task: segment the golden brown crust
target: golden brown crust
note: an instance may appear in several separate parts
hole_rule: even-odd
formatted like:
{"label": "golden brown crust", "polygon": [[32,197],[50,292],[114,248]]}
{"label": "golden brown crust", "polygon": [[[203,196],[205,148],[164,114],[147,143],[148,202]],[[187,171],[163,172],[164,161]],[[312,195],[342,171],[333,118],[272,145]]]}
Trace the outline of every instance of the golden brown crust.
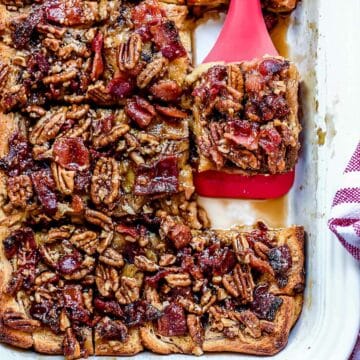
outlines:
{"label": "golden brown crust", "polygon": [[57,335],[47,329],[42,328],[38,330],[33,333],[33,344],[34,350],[40,353],[54,355],[63,355],[63,350],[62,346],[64,335]]}
{"label": "golden brown crust", "polygon": [[205,333],[205,340],[203,346],[203,351],[214,352],[236,352],[257,355],[274,355],[284,348],[287,343],[290,330],[293,325],[293,322],[295,310],[295,300],[291,297],[281,296],[283,302],[279,311],[278,312],[274,321],[275,329],[273,334],[269,335],[264,335],[259,339],[255,339],[241,332],[240,331],[239,336],[232,339],[225,337],[222,333],[216,332],[208,328]]}
{"label": "golden brown crust", "polygon": [[149,323],[140,329],[141,340],[144,346],[148,349],[156,353],[163,354],[179,353],[184,354],[191,354],[198,355],[202,354],[202,350],[193,340],[190,336],[178,336],[168,337],[158,334],[153,324]]}

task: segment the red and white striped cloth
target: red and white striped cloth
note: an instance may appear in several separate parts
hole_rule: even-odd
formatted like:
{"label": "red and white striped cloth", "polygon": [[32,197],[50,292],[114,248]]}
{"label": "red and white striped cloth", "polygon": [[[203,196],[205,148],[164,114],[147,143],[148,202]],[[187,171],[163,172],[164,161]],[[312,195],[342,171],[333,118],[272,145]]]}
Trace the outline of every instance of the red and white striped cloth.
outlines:
{"label": "red and white striped cloth", "polygon": [[330,228],[335,234],[343,245],[354,258],[360,261],[360,141],[357,146],[356,150],[346,168],[344,172],[340,188],[336,193],[334,198],[330,215],[330,219],[328,223]]}

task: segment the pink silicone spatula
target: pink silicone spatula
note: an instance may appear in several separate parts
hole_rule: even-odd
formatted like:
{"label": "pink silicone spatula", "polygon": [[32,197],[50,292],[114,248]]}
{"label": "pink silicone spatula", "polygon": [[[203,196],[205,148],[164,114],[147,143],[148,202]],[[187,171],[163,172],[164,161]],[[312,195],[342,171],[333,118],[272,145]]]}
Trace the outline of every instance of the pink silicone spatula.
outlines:
{"label": "pink silicone spatula", "polygon": [[[232,62],[237,62],[261,57],[267,55],[277,56],[278,54],[274,46],[267,30],[263,17],[259,0],[231,0],[227,16],[222,30],[215,45],[203,62],[205,63],[217,61]],[[249,176],[212,170],[195,173],[194,180],[197,191],[200,195],[214,197],[260,199],[275,198],[286,194],[293,185],[295,172],[291,171],[286,173],[273,175],[253,175]]]}

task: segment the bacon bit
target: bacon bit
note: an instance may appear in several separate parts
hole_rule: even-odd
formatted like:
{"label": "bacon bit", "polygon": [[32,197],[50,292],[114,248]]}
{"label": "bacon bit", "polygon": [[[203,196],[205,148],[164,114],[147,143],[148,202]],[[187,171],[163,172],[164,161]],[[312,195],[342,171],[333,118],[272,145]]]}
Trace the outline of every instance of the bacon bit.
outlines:
{"label": "bacon bit", "polygon": [[180,110],[175,107],[171,106],[169,107],[157,105],[155,107],[158,112],[162,115],[170,118],[176,120],[183,119],[187,117],[188,115],[187,113]]}
{"label": "bacon bit", "polygon": [[174,22],[169,20],[165,20],[160,23],[150,27],[150,31],[153,36],[154,41],[161,51],[162,55],[169,60],[173,60],[177,58],[186,56],[186,51],[180,40],[179,34]]}
{"label": "bacon bit", "polygon": [[139,96],[135,96],[131,99],[128,99],[126,104],[125,111],[128,116],[133,120],[142,128],[147,127],[154,118],[156,114],[154,107],[146,100]]}
{"label": "bacon bit", "polygon": [[272,59],[266,59],[262,61],[259,65],[259,72],[264,76],[277,74],[278,73],[284,69],[289,67],[289,62],[278,59],[270,58]]}
{"label": "bacon bit", "polygon": [[262,121],[269,121],[275,118],[282,118],[290,113],[290,110],[287,103],[286,99],[280,95],[271,94],[265,97],[259,104],[259,108],[262,116]]}
{"label": "bacon bit", "polygon": [[99,31],[94,38],[91,45],[92,50],[95,52],[92,69],[91,76],[91,80],[95,81],[101,76],[104,70],[104,66],[102,54],[103,46],[103,34]]}
{"label": "bacon bit", "polygon": [[13,43],[16,48],[21,49],[25,47],[28,43],[37,25],[42,21],[44,17],[44,13],[42,9],[38,9],[35,11],[31,12],[27,18],[22,22],[20,24],[16,24],[14,32],[11,35]]}
{"label": "bacon bit", "polygon": [[72,197],[71,206],[72,210],[74,214],[81,214],[84,212],[85,208],[85,207],[84,203],[82,199],[79,195],[75,195]]}
{"label": "bacon bit", "polygon": [[251,309],[260,319],[264,319],[270,321],[274,321],[276,314],[278,310],[282,304],[283,300],[281,298],[274,295],[268,292],[269,285],[265,284],[257,286],[254,290],[254,299],[251,305]]}
{"label": "bacon bit", "polygon": [[97,325],[97,330],[99,334],[102,339],[111,340],[120,340],[121,342],[125,342],[128,338],[128,332],[127,328],[121,321],[117,320],[112,320],[107,318],[107,319],[101,322]]}
{"label": "bacon bit", "polygon": [[136,195],[169,194],[178,192],[179,180],[178,181],[179,171],[177,163],[177,156],[167,156],[151,164],[147,164],[141,165],[137,168],[136,175],[134,193]]}
{"label": "bacon bit", "polygon": [[63,167],[68,170],[78,170],[82,171],[90,167],[90,155],[89,151],[84,144],[82,138],[70,138],[62,137],[56,139],[53,146],[53,152],[54,160]]}
{"label": "bacon bit", "polygon": [[32,151],[31,146],[27,139],[18,133],[13,134],[9,141],[9,151],[5,158],[0,159],[0,168],[7,172],[10,177],[17,176],[29,170],[34,170],[35,166],[32,156]]}
{"label": "bacon bit", "polygon": [[178,85],[176,81],[168,80],[164,80],[157,83],[156,83],[150,87],[150,93],[156,98],[162,101],[168,102],[175,101],[181,96],[182,92],[182,88]]}
{"label": "bacon bit", "polygon": [[85,308],[84,301],[82,293],[82,289],[80,285],[66,285],[63,291],[64,305],[68,313],[71,320],[77,322],[84,324],[91,325],[90,315],[89,311]]}
{"label": "bacon bit", "polygon": [[74,188],[77,192],[85,194],[86,192],[87,194],[90,185],[91,179],[91,174],[89,170],[84,170],[86,171],[78,172],[77,171],[74,181]]}
{"label": "bacon bit", "polygon": [[131,227],[123,224],[119,224],[115,226],[115,231],[121,234],[129,235],[135,239],[138,239],[140,235],[140,231],[135,227]]}
{"label": "bacon bit", "polygon": [[155,275],[146,277],[145,280],[146,284],[151,287],[157,287],[157,284],[158,286],[160,280],[165,278],[168,275],[174,272],[172,269],[168,269],[164,270],[161,270],[157,273]]}
{"label": "bacon bit", "polygon": [[167,336],[181,336],[187,334],[187,327],[184,309],[176,303],[172,303],[166,307],[164,311],[164,315],[158,319],[158,331],[160,335]]}
{"label": "bacon bit", "polygon": [[186,246],[191,242],[192,236],[191,232],[190,227],[184,224],[182,224],[178,223],[171,227],[167,235],[169,238],[174,244],[177,249],[180,249]]}
{"label": "bacon bit", "polygon": [[115,316],[115,317],[122,318],[123,316],[123,311],[121,308],[120,304],[116,301],[113,300],[109,301],[105,301],[95,297],[94,301],[94,305],[95,309],[96,309],[102,313]]}
{"label": "bacon bit", "polygon": [[50,65],[47,58],[46,58],[44,54],[37,52],[29,57],[29,59],[27,63],[28,69],[29,72],[34,76],[36,80],[42,79],[43,77],[47,75],[50,69]]}
{"label": "bacon bit", "polygon": [[55,333],[59,333],[59,325],[58,308],[56,304],[50,300],[44,300],[40,303],[32,303],[30,310],[30,315],[35,319],[39,320],[44,324],[50,327]]}
{"label": "bacon bit", "polygon": [[143,301],[135,301],[135,302],[125,306],[124,309],[124,321],[126,325],[130,327],[135,326],[142,325],[146,322],[157,320],[161,315],[162,317],[162,312],[161,312],[151,305]]}
{"label": "bacon bit", "polygon": [[224,134],[224,138],[228,139],[235,143],[235,144],[240,145],[250,150],[256,150],[258,147],[259,128],[258,124],[244,120],[235,120],[228,123]]}
{"label": "bacon bit", "polygon": [[134,89],[135,85],[133,80],[122,75],[115,78],[110,81],[107,86],[107,89],[112,96],[116,98],[122,99],[131,95]]}
{"label": "bacon bit", "polygon": [[31,174],[31,179],[40,202],[44,207],[45,211],[51,215],[55,213],[57,209],[57,198],[55,192],[56,184],[49,169],[43,169],[45,170],[40,170]]}
{"label": "bacon bit", "polygon": [[273,154],[278,150],[279,146],[281,143],[281,137],[277,130],[274,128],[267,128],[260,130],[259,141],[259,143],[260,147],[264,149],[267,154]]}
{"label": "bacon bit", "polygon": [[81,2],[78,0],[68,0],[64,1],[58,0],[45,2],[45,18],[50,22],[61,25],[65,24],[69,26],[75,26],[84,24],[85,17]]}

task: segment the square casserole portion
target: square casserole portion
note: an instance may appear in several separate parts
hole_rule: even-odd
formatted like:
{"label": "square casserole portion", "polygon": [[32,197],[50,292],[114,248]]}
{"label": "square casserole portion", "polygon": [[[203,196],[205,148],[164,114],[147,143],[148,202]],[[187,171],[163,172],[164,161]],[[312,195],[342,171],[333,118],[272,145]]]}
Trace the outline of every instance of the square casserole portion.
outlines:
{"label": "square casserole portion", "polygon": [[207,170],[219,170],[227,172],[237,172],[250,175],[259,173],[266,174],[282,173],[293,169],[297,161],[299,146],[299,135],[301,128],[298,118],[298,88],[299,76],[295,65],[281,57],[266,57],[241,63],[223,64],[203,64],[187,78],[192,84],[194,127],[199,158],[198,168],[199,172]]}

